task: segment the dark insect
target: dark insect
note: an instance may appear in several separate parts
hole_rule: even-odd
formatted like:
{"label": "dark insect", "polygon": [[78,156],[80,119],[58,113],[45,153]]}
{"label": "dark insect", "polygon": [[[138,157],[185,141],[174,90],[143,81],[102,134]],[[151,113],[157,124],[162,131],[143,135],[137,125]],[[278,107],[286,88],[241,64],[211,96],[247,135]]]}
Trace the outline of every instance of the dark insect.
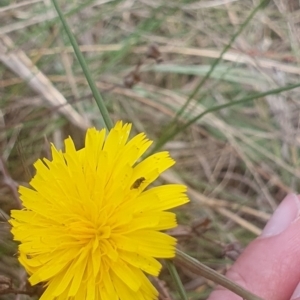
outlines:
{"label": "dark insect", "polygon": [[126,88],[131,88],[136,84],[141,81],[140,70],[141,65],[142,67],[142,61],[139,61],[136,66],[135,69],[126,75],[123,80],[123,83]]}
{"label": "dark insect", "polygon": [[143,182],[145,181],[145,178],[143,177],[139,177],[141,178],[136,179],[134,183],[132,184],[131,189],[138,189]]}
{"label": "dark insect", "polygon": [[151,58],[155,60],[157,64],[158,63],[161,63],[163,60],[157,44],[153,43],[154,44],[150,44],[149,46],[146,54],[147,58]]}

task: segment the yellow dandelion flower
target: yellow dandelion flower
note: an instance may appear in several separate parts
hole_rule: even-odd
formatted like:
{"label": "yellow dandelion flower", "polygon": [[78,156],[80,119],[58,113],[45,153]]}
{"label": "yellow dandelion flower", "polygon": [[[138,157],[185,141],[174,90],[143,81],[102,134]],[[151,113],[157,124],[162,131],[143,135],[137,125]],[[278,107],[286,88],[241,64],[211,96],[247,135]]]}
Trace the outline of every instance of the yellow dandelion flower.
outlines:
{"label": "yellow dandelion flower", "polygon": [[141,133],[129,140],[131,125],[118,122],[106,137],[105,129],[98,131],[94,128],[89,129],[86,134],[85,147],[77,151],[71,138],[65,139],[65,152],[59,151],[52,145],[52,160],[38,160],[35,164],[36,174],[30,183],[32,189],[21,186],[19,190],[24,209],[12,211],[11,225],[14,239],[20,242],[19,249],[19,260],[30,275],[29,282],[33,285],[43,282],[47,287],[40,300],[54,299],[61,300],[71,299],[78,300],[152,300],[158,298],[158,293],[144,273],[157,276],[161,268],[157,258],[174,258],[176,239],[160,231],[176,227],[176,216],[168,210],[188,202],[185,185],[171,184],[146,189],[161,173],[173,165],[174,161],[169,156],[168,152],[155,153],[139,163],[138,161],[152,143]]}

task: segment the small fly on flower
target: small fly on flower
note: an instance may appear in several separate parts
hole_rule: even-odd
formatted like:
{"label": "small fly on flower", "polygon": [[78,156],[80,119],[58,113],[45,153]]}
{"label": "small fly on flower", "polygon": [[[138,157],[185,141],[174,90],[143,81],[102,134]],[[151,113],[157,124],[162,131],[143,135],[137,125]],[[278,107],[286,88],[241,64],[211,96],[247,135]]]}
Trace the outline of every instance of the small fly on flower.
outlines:
{"label": "small fly on flower", "polygon": [[134,183],[132,185],[130,189],[138,189],[140,186],[145,180],[145,178],[143,177],[139,177],[141,178],[136,179]]}

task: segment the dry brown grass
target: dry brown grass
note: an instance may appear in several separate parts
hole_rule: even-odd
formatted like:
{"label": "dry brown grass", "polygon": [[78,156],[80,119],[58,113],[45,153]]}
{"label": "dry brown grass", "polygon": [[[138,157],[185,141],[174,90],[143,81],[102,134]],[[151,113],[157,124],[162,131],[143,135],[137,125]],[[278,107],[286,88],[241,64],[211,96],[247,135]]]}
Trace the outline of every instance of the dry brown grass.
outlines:
{"label": "dry brown grass", "polygon": [[[299,88],[289,91],[260,98],[246,104],[232,107],[206,115],[164,146],[177,161],[176,167],[161,178],[165,182],[183,182],[188,186],[191,203],[178,211],[180,227],[172,233],[179,238],[179,247],[223,274],[245,245],[258,235],[271,214],[286,193],[299,191]],[[78,1],[59,1],[65,12],[76,10],[68,19],[76,36],[113,119],[133,122],[135,131],[145,131],[155,142],[163,134],[167,126],[234,34],[257,4],[257,1],[169,1],[128,0],[124,1],[90,1],[80,7]],[[0,199],[0,274],[12,278],[16,287],[23,288],[27,278],[16,262],[16,248],[10,237],[7,221],[10,209],[20,207],[16,190],[17,184],[27,184],[33,173],[32,163],[39,157],[49,157],[49,141],[61,148],[65,136],[72,135],[78,146],[82,145],[83,132],[89,125],[99,126],[100,115],[82,72],[74,56],[50,1],[8,1],[0,9],[0,94],[0,152],[1,156]],[[252,93],[262,92],[298,82],[300,73],[299,58],[299,29],[300,8],[297,1],[273,0],[258,12],[226,53],[178,122],[183,123],[210,107],[240,99]],[[184,269],[179,269],[180,274],[191,299],[205,299],[214,285]],[[158,280],[158,286],[173,299],[179,298],[165,269],[160,278],[166,281],[166,287]],[[149,56],[149,45],[157,44],[163,62],[159,63]],[[26,296],[6,295],[0,299],[26,299]]]}

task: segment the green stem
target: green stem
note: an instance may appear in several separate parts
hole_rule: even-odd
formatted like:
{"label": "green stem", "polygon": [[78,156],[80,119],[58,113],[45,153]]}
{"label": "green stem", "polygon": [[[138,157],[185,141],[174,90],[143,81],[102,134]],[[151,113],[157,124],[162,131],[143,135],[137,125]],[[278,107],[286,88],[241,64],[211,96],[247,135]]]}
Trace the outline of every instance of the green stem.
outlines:
{"label": "green stem", "polygon": [[158,141],[151,152],[152,153],[156,152],[159,149],[168,141],[187,128],[201,118],[207,114],[216,111],[232,106],[241,104],[260,98],[270,95],[275,94],[277,94],[281,92],[290,90],[295,88],[300,87],[300,86],[299,82],[298,84],[291,85],[284,87],[279,88],[265,92],[252,95],[251,95],[240,100],[234,101],[224,104],[212,107],[206,110],[193,118],[185,124],[183,126],[173,129],[170,134],[164,136],[160,139]]}
{"label": "green stem", "polygon": [[166,260],[165,260],[167,267],[171,275],[173,280],[177,287],[177,288],[182,300],[188,300],[186,293],[180,278],[175,266],[174,265],[172,261]]}
{"label": "green stem", "polygon": [[216,283],[224,287],[245,299],[246,300],[264,300],[249,291],[248,291],[242,287],[233,282],[223,275],[218,273],[212,269],[206,266],[197,260],[191,257],[185,253],[177,249],[176,252],[176,256],[174,260],[176,263],[192,272]]}
{"label": "green stem", "polygon": [[64,16],[60,8],[57,3],[57,0],[52,0],[54,6],[56,10],[64,28],[67,34],[76,56],[81,66],[92,92],[97,104],[104,121],[106,127],[109,131],[113,126],[113,124],[111,120],[103,99],[93,79],[86,63],[83,55],[80,50],[76,40],[69,26],[66,21]]}
{"label": "green stem", "polygon": [[178,118],[184,111],[195,96],[210,76],[216,67],[222,59],[224,54],[229,50],[236,39],[241,33],[251,20],[257,12],[268,0],[262,0],[258,5],[258,6],[254,8],[250,14],[244,22],[239,28],[237,32],[233,35],[229,42],[223,49],[218,58],[214,61],[209,70],[194,90],[190,95],[184,104],[176,114],[174,118],[169,125],[167,130],[173,126],[176,122]]}

